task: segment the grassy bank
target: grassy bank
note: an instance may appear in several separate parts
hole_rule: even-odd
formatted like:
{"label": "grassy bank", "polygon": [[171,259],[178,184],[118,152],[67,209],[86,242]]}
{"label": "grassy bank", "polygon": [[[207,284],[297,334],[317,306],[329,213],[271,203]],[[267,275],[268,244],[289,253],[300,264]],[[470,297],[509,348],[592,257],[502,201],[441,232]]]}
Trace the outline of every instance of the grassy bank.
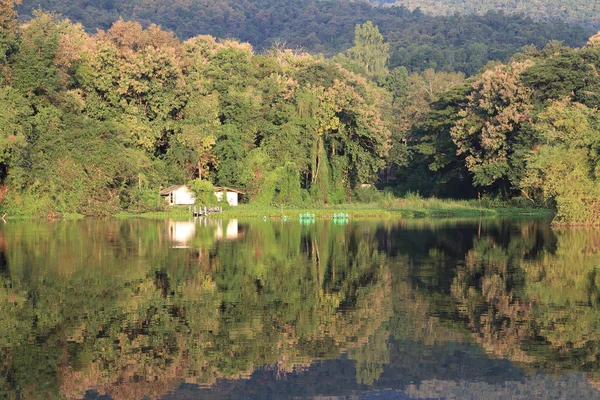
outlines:
{"label": "grassy bank", "polygon": [[440,217],[462,217],[528,215],[541,216],[545,215],[551,217],[554,213],[550,210],[535,207],[510,205],[496,203],[488,204],[474,200],[467,201],[457,200],[445,200],[433,198],[425,199],[417,196],[413,197],[392,199],[384,202],[366,203],[356,203],[331,206],[307,207],[280,207],[270,206],[244,205],[234,208],[225,209],[223,213],[213,217],[220,218],[278,218],[285,216],[289,218],[298,218],[299,214],[308,212],[315,215],[316,219],[331,219],[335,213],[343,212],[348,214],[353,219],[382,219],[405,218]]}
{"label": "grassy bank", "polygon": [[139,213],[121,212],[115,215],[115,218],[137,218],[160,219],[164,219],[185,220],[189,219],[192,215],[189,206],[176,206],[172,207],[166,211],[162,211]]}
{"label": "grassy bank", "polygon": [[[243,204],[238,207],[224,207],[223,213],[213,215],[212,218],[233,218],[246,219],[261,218],[280,218],[285,216],[291,219],[297,219],[299,215],[308,212],[315,215],[315,219],[331,219],[335,213],[347,213],[351,219],[386,219],[409,218],[438,217],[457,217],[464,218],[484,216],[551,216],[555,213],[550,210],[533,207],[526,203],[520,204],[504,204],[498,201],[482,200],[452,200],[432,198],[422,198],[417,195],[409,196],[402,198],[397,198],[389,196],[380,201],[367,203],[353,203],[329,206],[310,206],[300,207],[264,206],[253,204]],[[166,211],[139,213],[121,212],[115,215],[116,218],[137,218],[187,220],[192,216],[189,206],[173,207]],[[78,214],[69,214],[56,217],[62,219],[76,219],[84,217]],[[32,217],[23,216],[17,217],[8,215],[7,218],[31,219]]]}

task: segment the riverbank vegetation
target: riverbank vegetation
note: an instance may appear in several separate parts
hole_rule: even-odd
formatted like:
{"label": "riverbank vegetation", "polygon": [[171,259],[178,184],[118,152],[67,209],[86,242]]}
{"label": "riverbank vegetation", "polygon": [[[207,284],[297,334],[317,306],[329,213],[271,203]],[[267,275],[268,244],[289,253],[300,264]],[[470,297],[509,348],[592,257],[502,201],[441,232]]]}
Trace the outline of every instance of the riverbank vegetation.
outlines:
{"label": "riverbank vegetation", "polygon": [[400,198],[390,194],[380,197],[377,201],[334,205],[326,207],[321,206],[304,208],[297,207],[269,206],[248,204],[224,209],[223,213],[219,214],[219,218],[283,218],[298,219],[299,215],[307,212],[314,215],[316,219],[332,219],[335,214],[343,213],[348,215],[350,219],[373,219],[437,217],[477,217],[481,216],[526,215],[552,218],[553,212],[549,210],[517,202],[500,202],[496,199],[487,198],[482,200],[452,200],[432,198],[424,198],[417,194],[409,194]]}
{"label": "riverbank vegetation", "polygon": [[[596,111],[599,105],[600,37],[594,36],[579,50],[551,42],[541,49],[529,46],[506,63],[492,62],[470,79],[460,73],[429,70],[411,73],[404,67],[389,69],[390,47],[374,23],[356,25],[353,47],[329,59],[279,47],[259,53],[246,43],[200,35],[183,42],[154,24],[146,29],[136,22],[117,21],[109,30],[90,35],[82,27],[56,15],[38,12],[27,24],[19,25],[10,1],[0,11],[5,18],[0,44],[2,62],[0,101],[0,208],[10,215],[104,215],[164,211],[164,203],[158,194],[161,187],[195,181],[243,190],[247,201],[257,207],[322,208],[351,203],[391,203],[397,211],[409,192],[429,197],[462,199],[497,198],[501,201],[557,209],[557,222],[586,224],[599,222],[600,127]],[[432,199],[417,201],[430,206],[426,215],[462,207]]]}

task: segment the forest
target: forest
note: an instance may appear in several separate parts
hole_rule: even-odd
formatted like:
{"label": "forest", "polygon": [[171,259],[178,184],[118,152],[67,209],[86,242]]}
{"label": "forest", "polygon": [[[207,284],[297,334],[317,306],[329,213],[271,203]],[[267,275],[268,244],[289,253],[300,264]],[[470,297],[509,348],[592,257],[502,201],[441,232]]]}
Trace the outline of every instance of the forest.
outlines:
{"label": "forest", "polygon": [[121,210],[140,212],[161,209],[158,188],[191,181],[196,192],[210,191],[211,184],[244,189],[250,202],[267,205],[327,205],[369,200],[381,194],[367,186],[378,182],[396,193],[418,192],[425,196],[475,198],[481,195],[557,209],[557,223],[596,223],[600,221],[600,138],[597,111],[600,99],[600,35],[593,36],[580,48],[572,48],[554,40],[541,47],[528,45],[506,62],[491,61],[473,76],[430,68],[415,72],[403,66],[391,68],[392,47],[371,20],[355,26],[353,46],[329,58],[277,45],[259,53],[248,43],[202,35],[182,41],[158,26],[118,20],[107,30],[91,35],[81,26],[54,14],[36,11],[34,19],[20,25],[11,1],[2,4],[0,117],[0,208],[11,215],[58,215],[71,212],[86,215],[111,215]]}
{"label": "forest", "polygon": [[593,31],[555,20],[537,23],[528,17],[493,12],[482,15],[463,15],[433,16],[401,7],[374,7],[363,1],[329,0],[193,0],[164,1],[134,0],[120,2],[111,0],[92,2],[85,0],[24,0],[18,10],[22,20],[30,20],[37,9],[59,12],[73,21],[82,23],[88,33],[95,34],[97,29],[108,30],[121,16],[124,20],[140,22],[144,28],[154,23],[172,32],[181,40],[207,34],[222,39],[233,39],[250,43],[258,53],[277,45],[331,57],[353,46],[355,25],[371,21],[379,28],[390,48],[389,67],[405,66],[409,71],[421,71],[429,68],[448,72],[452,71],[472,75],[485,65],[488,60],[506,61],[525,45],[544,46],[548,41],[558,40],[571,47],[581,47]]}
{"label": "forest", "polygon": [[492,11],[502,11],[509,13],[526,15],[537,21],[550,21],[557,20],[584,25],[596,29],[600,29],[600,3],[594,1],[584,0],[483,0],[476,1],[465,0],[371,0],[371,3],[386,6],[392,5],[405,6],[412,10],[418,8],[423,12],[438,15],[451,15],[455,13],[474,14],[482,14]]}

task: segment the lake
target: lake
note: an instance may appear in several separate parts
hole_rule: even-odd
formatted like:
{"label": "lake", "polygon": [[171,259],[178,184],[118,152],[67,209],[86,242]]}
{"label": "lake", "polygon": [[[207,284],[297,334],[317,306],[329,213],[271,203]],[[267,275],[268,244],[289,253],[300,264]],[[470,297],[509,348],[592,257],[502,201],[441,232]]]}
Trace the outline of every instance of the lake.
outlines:
{"label": "lake", "polygon": [[361,221],[257,221],[217,220],[173,221],[135,219],[87,220],[9,222],[0,226],[0,399],[268,399],[272,398],[365,399],[600,399],[600,229],[553,229],[547,220],[524,219]]}

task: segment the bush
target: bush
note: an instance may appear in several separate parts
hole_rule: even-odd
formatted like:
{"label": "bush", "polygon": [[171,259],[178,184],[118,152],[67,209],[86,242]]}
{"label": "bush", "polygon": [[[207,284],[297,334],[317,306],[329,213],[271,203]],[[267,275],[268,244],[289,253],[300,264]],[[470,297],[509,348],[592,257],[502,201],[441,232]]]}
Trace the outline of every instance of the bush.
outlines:
{"label": "bush", "polygon": [[289,162],[282,166],[278,167],[267,174],[260,192],[256,198],[255,202],[262,205],[279,205],[298,206],[303,204],[303,194],[300,185],[300,180],[296,165],[293,163]]}
{"label": "bush", "polygon": [[123,204],[123,208],[130,212],[141,213],[159,211],[164,211],[166,206],[164,201],[156,189],[143,188],[139,189],[136,189],[127,194],[127,197],[123,196],[121,202],[127,204]]}
{"label": "bush", "polygon": [[382,201],[384,195],[376,189],[378,188],[372,187],[358,188],[354,191],[356,201],[363,203],[374,203]]}
{"label": "bush", "polygon": [[195,201],[197,205],[208,206],[218,205],[218,203],[215,193],[216,189],[212,183],[208,181],[200,179],[196,179],[189,182],[188,185],[194,194],[195,196]]}

